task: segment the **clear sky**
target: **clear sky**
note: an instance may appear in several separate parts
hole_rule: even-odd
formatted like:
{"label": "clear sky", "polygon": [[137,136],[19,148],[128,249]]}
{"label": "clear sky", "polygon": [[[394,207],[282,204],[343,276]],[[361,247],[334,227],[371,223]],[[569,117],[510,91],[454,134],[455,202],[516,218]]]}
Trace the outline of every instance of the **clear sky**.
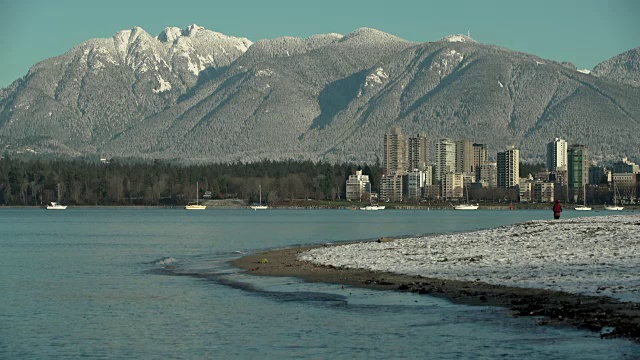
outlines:
{"label": "clear sky", "polygon": [[284,36],[306,37],[315,34],[332,32],[346,34],[360,27],[375,28],[411,41],[420,42],[435,41],[449,34],[470,32],[475,40],[533,54],[553,60],[573,62],[579,68],[593,68],[597,63],[630,49],[640,46],[640,0],[442,0],[438,1],[422,0],[325,0],[319,1],[297,0],[111,0],[96,2],[89,0],[0,0],[0,87],[6,87],[13,81],[25,75],[30,67],[41,60],[58,55],[91,38],[110,37],[120,30],[140,26],[154,37],[168,26],[185,27],[193,23],[228,35],[246,37],[253,41]]}

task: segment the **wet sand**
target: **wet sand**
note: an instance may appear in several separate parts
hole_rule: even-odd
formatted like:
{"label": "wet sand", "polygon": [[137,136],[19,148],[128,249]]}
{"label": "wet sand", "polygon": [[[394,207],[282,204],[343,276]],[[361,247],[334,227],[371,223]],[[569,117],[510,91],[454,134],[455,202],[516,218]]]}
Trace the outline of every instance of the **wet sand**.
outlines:
{"label": "wet sand", "polygon": [[370,271],[361,269],[346,269],[318,265],[296,259],[299,254],[317,246],[306,246],[260,252],[232,261],[232,265],[245,270],[253,275],[285,277],[296,277],[311,282],[333,283],[379,290],[413,292],[443,298],[458,304],[505,307],[511,309],[514,316],[526,316],[537,317],[539,325],[548,325],[573,326],[600,333],[602,338],[621,337],[640,342],[640,303],[622,302],[609,297],[588,296],[541,289],[521,288],[492,285],[477,281],[458,281]]}

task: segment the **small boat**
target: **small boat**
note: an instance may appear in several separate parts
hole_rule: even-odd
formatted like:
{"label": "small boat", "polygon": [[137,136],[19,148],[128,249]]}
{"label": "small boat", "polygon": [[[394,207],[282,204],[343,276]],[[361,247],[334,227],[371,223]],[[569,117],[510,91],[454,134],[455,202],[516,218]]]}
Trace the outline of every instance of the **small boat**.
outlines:
{"label": "small boat", "polygon": [[56,202],[52,202],[45,208],[48,210],[64,210],[68,207],[65,205],[61,205],[60,203]]}
{"label": "small boat", "polygon": [[46,209],[49,210],[64,210],[68,207],[65,205],[60,204],[61,193],[60,190],[60,186],[59,182],[57,186],[58,194],[58,201],[56,202],[50,202],[50,205],[47,205]]}
{"label": "small boat", "polygon": [[461,204],[454,206],[454,209],[457,210],[476,210],[480,207],[479,206],[478,204]]}
{"label": "small boat", "polygon": [[479,204],[470,204],[469,201],[468,193],[468,189],[465,185],[466,195],[466,202],[465,204],[461,204],[454,206],[454,209],[457,210],[476,210],[479,208]]}
{"label": "small boat", "polygon": [[268,206],[266,205],[262,205],[261,198],[261,185],[259,185],[259,205],[254,205],[250,206],[251,209],[256,210],[263,210],[268,209]]}
{"label": "small boat", "polygon": [[196,188],[196,204],[189,204],[185,206],[185,210],[205,210],[207,206],[203,205],[199,205],[199,184],[197,181]]}
{"label": "small boat", "polygon": [[623,206],[609,205],[605,205],[604,208],[604,210],[615,211],[621,211],[625,208]]}
{"label": "small boat", "polygon": [[575,207],[574,206],[574,210],[581,211],[590,211],[593,209],[590,207],[586,206],[586,185],[583,185],[583,205],[579,205]]}
{"label": "small boat", "polygon": [[625,208],[622,206],[618,206],[618,201],[619,195],[618,193],[616,184],[614,182],[614,198],[613,196],[614,204],[612,205],[606,205],[605,203],[604,209],[610,211],[621,211]]}
{"label": "small boat", "polygon": [[579,205],[575,207],[574,210],[581,211],[588,211],[592,210],[592,208],[585,205]]}
{"label": "small boat", "polygon": [[381,205],[376,205],[372,204],[364,207],[360,207],[360,210],[372,211],[379,210],[384,210],[385,208],[385,206]]}

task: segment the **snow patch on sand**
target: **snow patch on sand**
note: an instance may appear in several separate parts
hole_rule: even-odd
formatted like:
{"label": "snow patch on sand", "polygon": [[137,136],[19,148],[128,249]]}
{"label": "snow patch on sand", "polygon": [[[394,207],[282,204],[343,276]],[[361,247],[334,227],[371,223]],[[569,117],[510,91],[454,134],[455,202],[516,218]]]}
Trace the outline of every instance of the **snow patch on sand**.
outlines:
{"label": "snow patch on sand", "polygon": [[299,259],[319,264],[345,268],[358,268],[378,271],[445,279],[453,279],[529,288],[538,288],[590,295],[606,295],[623,300],[640,302],[640,239],[640,215],[619,215],[578,218],[562,220],[536,221],[475,232],[399,239],[392,242],[370,242],[319,248],[300,254]]}

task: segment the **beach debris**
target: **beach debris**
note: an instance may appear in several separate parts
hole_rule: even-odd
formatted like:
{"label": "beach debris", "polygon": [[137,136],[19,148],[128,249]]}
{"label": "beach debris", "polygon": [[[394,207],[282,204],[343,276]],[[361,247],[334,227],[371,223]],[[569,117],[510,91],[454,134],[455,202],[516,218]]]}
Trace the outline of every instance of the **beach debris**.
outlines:
{"label": "beach debris", "polygon": [[269,263],[269,260],[267,258],[263,258],[259,260],[259,263],[264,264]]}

